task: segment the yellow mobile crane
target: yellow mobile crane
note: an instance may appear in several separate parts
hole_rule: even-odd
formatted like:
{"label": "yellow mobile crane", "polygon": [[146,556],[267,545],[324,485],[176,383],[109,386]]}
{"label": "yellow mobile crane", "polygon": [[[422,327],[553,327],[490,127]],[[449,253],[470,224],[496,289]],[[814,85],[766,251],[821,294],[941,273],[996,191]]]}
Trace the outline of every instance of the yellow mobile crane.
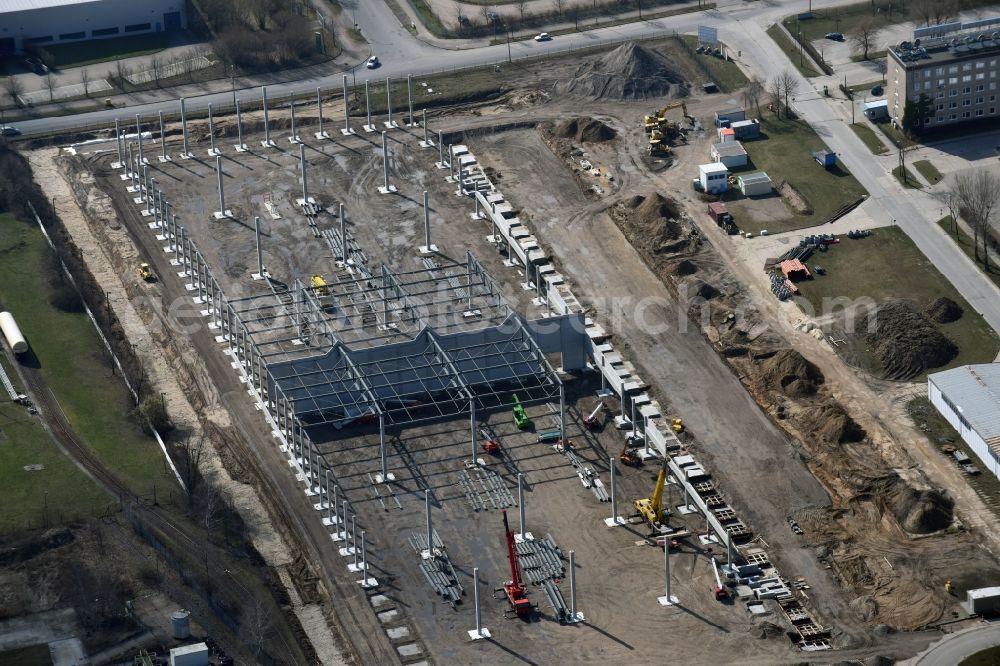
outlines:
{"label": "yellow mobile crane", "polygon": [[664,523],[668,513],[662,505],[661,500],[666,480],[667,468],[667,463],[665,458],[657,479],[653,494],[648,498],[644,498],[635,500],[634,505],[637,511],[653,529],[659,529]]}

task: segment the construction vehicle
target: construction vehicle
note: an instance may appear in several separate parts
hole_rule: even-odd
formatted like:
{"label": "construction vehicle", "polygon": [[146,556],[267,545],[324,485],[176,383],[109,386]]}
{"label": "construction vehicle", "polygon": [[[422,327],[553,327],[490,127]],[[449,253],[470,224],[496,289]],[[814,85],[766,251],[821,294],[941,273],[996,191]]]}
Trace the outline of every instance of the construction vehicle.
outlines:
{"label": "construction vehicle", "polygon": [[488,453],[492,455],[500,455],[501,451],[501,447],[498,436],[491,430],[486,428],[480,428],[480,434],[483,439],[483,449]]}
{"label": "construction vehicle", "polygon": [[531,426],[531,421],[528,417],[516,394],[513,394],[513,400],[514,404],[513,409],[513,415],[515,423],[518,429],[525,429]]}
{"label": "construction vehicle", "polygon": [[674,418],[672,421],[672,428],[675,433],[681,433],[685,428],[682,419],[678,418]]}
{"label": "construction vehicle", "polygon": [[604,411],[605,407],[603,400],[596,406],[592,412],[583,419],[583,425],[588,429],[593,431],[598,429],[603,425],[601,421],[598,417]]}
{"label": "construction vehicle", "polygon": [[652,156],[670,156],[673,152],[665,139],[663,131],[659,129],[654,129],[650,134],[648,145],[648,153]]}
{"label": "construction vehicle", "polygon": [[661,502],[663,490],[665,485],[667,472],[667,462],[665,458],[657,479],[652,495],[649,497],[635,500],[634,505],[637,512],[654,530],[659,530],[663,525],[668,514]]}
{"label": "construction vehicle", "polygon": [[520,566],[516,555],[514,534],[509,527],[507,512],[503,509],[503,521],[506,545],[511,574],[511,579],[503,584],[502,588],[497,588],[494,593],[502,591],[505,595],[510,605],[510,609],[517,617],[528,618],[534,613],[534,607],[527,597],[526,589],[522,581]]}
{"label": "construction vehicle", "polygon": [[654,111],[652,115],[648,115],[644,116],[644,128],[647,134],[651,133],[655,129],[668,129],[674,132],[679,131],[679,124],[668,120],[667,113],[675,109],[680,108],[685,119],[691,120],[693,118],[688,115],[686,104],[684,101],[675,101],[665,106],[658,111]]}
{"label": "construction vehicle", "polygon": [[630,441],[626,438],[622,451],[620,452],[619,459],[622,464],[630,466],[640,466],[642,463],[641,458],[630,449],[629,445]]}
{"label": "construction vehicle", "polygon": [[311,286],[314,292],[318,296],[325,296],[329,294],[329,288],[323,275],[319,274],[313,274],[311,277]]}
{"label": "construction vehicle", "polygon": [[138,270],[138,274],[141,279],[146,282],[152,282],[156,279],[149,264],[144,262],[139,265]]}
{"label": "construction vehicle", "polygon": [[711,559],[712,565],[712,569],[715,577],[716,583],[714,590],[714,596],[717,601],[726,601],[730,599],[731,595],[731,590],[723,584],[719,575],[717,563],[714,557]]}

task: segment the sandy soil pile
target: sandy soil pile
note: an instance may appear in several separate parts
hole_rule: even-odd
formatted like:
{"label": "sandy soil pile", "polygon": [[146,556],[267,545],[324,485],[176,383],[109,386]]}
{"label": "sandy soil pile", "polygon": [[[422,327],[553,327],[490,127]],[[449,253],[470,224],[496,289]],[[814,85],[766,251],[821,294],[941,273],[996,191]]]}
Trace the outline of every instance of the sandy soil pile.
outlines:
{"label": "sandy soil pile", "polygon": [[934,326],[928,318],[904,301],[891,300],[879,305],[873,312],[859,319],[857,330],[867,341],[886,378],[901,380],[912,378],[930,369],[945,365],[958,355],[958,347]]}
{"label": "sandy soil pile", "polygon": [[804,408],[801,418],[797,419],[804,432],[814,439],[831,444],[840,444],[861,442],[865,438],[867,433],[849,416],[844,408],[836,400],[825,400]]}
{"label": "sandy soil pile", "polygon": [[939,323],[950,323],[959,320],[964,313],[963,308],[957,303],[951,299],[946,297],[939,297],[927,306],[924,310],[924,314],[933,321]]}
{"label": "sandy soil pile", "polygon": [[763,382],[771,389],[782,391],[785,395],[796,398],[815,394],[818,386],[824,382],[824,376],[820,370],[797,351],[793,349],[783,349],[765,361],[761,368]]}
{"label": "sandy soil pile", "polygon": [[617,135],[615,130],[599,120],[587,117],[568,119],[556,125],[553,131],[556,137],[575,140],[580,143],[601,143],[613,140]]}
{"label": "sandy soil pile", "polygon": [[689,87],[680,73],[679,67],[669,58],[654,50],[631,43],[627,43],[606,54],[598,60],[582,65],[571,79],[556,84],[556,91],[560,93],[573,93],[597,99],[641,99],[665,97],[671,99],[688,96]]}
{"label": "sandy soil pile", "polygon": [[885,510],[891,511],[896,520],[905,531],[914,534],[927,534],[947,528],[951,525],[953,518],[954,501],[936,489],[917,490],[901,479],[895,472],[872,481],[870,488]]}

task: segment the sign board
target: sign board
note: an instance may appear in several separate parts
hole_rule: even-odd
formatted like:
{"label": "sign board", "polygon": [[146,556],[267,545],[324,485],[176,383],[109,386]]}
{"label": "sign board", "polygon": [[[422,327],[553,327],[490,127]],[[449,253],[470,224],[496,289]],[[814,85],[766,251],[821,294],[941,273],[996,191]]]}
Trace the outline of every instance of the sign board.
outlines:
{"label": "sign board", "polygon": [[718,43],[718,39],[717,28],[705,26],[698,26],[698,43],[714,45]]}

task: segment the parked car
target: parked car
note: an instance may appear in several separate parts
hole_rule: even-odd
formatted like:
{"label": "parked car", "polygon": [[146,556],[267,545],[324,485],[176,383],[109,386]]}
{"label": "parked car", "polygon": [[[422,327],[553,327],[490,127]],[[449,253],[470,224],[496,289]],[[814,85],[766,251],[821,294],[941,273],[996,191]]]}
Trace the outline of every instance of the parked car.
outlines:
{"label": "parked car", "polygon": [[42,61],[34,57],[29,57],[25,59],[25,63],[28,68],[35,73],[41,75],[48,73],[49,69]]}
{"label": "parked car", "polygon": [[830,40],[837,41],[844,41],[844,35],[839,32],[829,32],[825,34],[825,38]]}
{"label": "parked car", "polygon": [[380,62],[378,56],[373,56],[368,59],[366,66],[369,69],[374,69],[380,67]]}
{"label": "parked car", "polygon": [[21,134],[20,130],[13,126],[9,125],[0,126],[0,136],[7,137],[16,136]]}
{"label": "parked car", "polygon": [[551,40],[551,36],[548,32],[543,32],[534,37],[534,40],[538,42],[549,41]]}

